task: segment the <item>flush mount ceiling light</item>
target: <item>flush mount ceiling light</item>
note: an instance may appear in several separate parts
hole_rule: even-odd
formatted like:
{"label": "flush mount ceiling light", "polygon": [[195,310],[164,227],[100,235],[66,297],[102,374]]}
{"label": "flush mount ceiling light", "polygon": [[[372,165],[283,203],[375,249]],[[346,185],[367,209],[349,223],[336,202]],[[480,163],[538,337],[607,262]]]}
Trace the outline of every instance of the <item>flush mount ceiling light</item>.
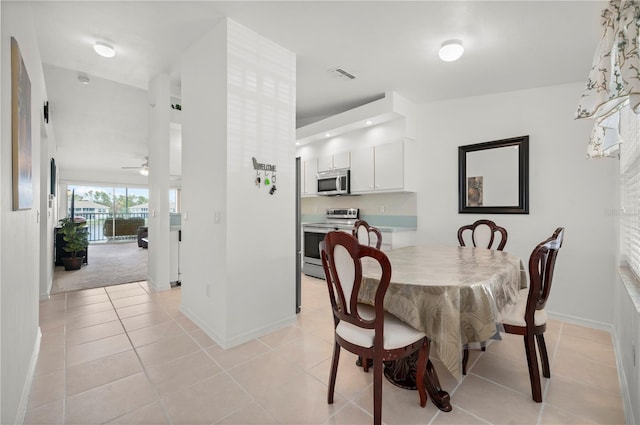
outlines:
{"label": "flush mount ceiling light", "polygon": [[458,59],[463,55],[464,49],[463,45],[461,41],[456,39],[446,40],[448,41],[443,42],[439,51],[439,56],[441,60],[448,62],[454,61]]}
{"label": "flush mount ceiling light", "polygon": [[114,48],[110,45],[103,42],[96,41],[93,47],[94,47],[95,52],[104,57],[110,58],[114,56],[115,56],[115,52]]}

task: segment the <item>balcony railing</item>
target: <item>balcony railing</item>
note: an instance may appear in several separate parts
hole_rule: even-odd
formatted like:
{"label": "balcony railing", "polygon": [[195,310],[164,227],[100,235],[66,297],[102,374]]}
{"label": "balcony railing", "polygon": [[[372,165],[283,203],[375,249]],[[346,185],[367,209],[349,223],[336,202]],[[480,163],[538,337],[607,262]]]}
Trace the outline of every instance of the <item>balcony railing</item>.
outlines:
{"label": "balcony railing", "polygon": [[148,213],[117,213],[115,216],[109,213],[80,213],[76,212],[74,217],[82,217],[86,219],[87,226],[89,233],[89,241],[93,242],[137,240],[137,227],[135,220],[131,220],[133,225],[121,225],[128,219],[142,219],[145,226],[148,224]]}

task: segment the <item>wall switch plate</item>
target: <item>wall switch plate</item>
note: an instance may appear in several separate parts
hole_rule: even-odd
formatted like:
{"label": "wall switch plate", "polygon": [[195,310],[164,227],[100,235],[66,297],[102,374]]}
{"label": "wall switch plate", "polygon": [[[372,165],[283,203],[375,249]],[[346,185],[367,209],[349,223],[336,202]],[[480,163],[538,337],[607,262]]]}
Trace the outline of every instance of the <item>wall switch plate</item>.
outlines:
{"label": "wall switch plate", "polygon": [[385,206],[380,206],[380,213],[383,214],[385,213]]}

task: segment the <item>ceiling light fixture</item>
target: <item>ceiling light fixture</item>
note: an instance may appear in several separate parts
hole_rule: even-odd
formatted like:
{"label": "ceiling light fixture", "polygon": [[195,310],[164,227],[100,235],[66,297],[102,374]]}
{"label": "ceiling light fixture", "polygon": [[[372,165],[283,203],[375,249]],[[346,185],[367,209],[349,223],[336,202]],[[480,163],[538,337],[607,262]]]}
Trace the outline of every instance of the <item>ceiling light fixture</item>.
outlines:
{"label": "ceiling light fixture", "polygon": [[463,45],[461,41],[456,39],[446,40],[448,41],[443,42],[439,51],[439,56],[441,60],[448,62],[454,61],[458,59],[463,55],[464,49]]}
{"label": "ceiling light fixture", "polygon": [[370,120],[368,120],[364,123],[368,126],[372,125],[372,121]]}
{"label": "ceiling light fixture", "polygon": [[107,58],[111,58],[111,57],[115,56],[115,52],[114,48],[110,45],[106,44],[107,43],[96,41],[93,47],[95,51],[100,55]]}
{"label": "ceiling light fixture", "polygon": [[142,176],[148,176],[149,174],[149,169],[147,165],[143,165],[139,172]]}

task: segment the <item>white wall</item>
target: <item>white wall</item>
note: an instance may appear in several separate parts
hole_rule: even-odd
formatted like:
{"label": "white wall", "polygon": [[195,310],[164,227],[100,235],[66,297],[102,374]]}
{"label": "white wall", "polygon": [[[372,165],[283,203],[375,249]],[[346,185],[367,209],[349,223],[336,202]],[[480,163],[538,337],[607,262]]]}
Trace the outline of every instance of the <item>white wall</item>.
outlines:
{"label": "white wall", "polygon": [[[54,264],[53,260],[54,255],[55,231],[54,229],[58,221],[57,196],[49,199],[51,183],[56,187],[57,181],[51,182],[50,163],[51,158],[55,156],[55,138],[52,122],[45,124],[42,118],[41,125],[41,151],[40,196],[39,202],[40,218],[40,299],[48,299],[52,287],[54,271]],[[59,190],[56,190],[56,194],[59,194]]]}
{"label": "white wall", "polygon": [[[551,312],[569,319],[591,321],[593,325],[611,324],[613,317],[613,282],[614,258],[616,250],[612,212],[616,209],[614,192],[616,159],[585,160],[586,146],[592,123],[586,120],[577,121],[572,118],[585,83],[576,83],[528,90],[430,103],[422,106],[419,113],[418,144],[419,153],[427,165],[420,170],[418,199],[418,242],[425,243],[457,244],[456,231],[460,226],[482,218],[491,219],[508,229],[508,242],[505,249],[521,257],[526,265],[532,249],[540,241],[551,235],[556,227],[566,226],[565,241],[557,261],[552,292],[547,308]],[[457,146],[515,137],[530,135],[530,215],[494,215],[458,214],[458,163]]]}
{"label": "white wall", "polygon": [[149,95],[150,99],[148,108],[149,116],[148,122],[149,146],[149,211],[148,220],[150,241],[148,251],[149,262],[148,269],[148,280],[158,290],[170,289],[169,224],[169,202],[168,198],[169,184],[170,124],[170,81],[167,73],[153,77],[149,84]]}
{"label": "white wall", "polygon": [[[26,408],[27,393],[31,380],[39,338],[38,323],[40,229],[38,222],[38,215],[40,194],[41,152],[40,122],[43,103],[46,97],[39,50],[29,6],[21,2],[1,2],[1,56],[0,67],[3,71],[1,75],[0,88],[2,95],[0,102],[1,127],[0,164],[0,226],[2,230],[0,266],[1,340],[0,356],[1,406],[1,424],[21,422]],[[11,138],[11,75],[10,36],[16,37],[31,83],[31,99],[32,171],[34,202],[33,208],[21,211],[12,211],[11,183],[12,179]]]}
{"label": "white wall", "polygon": [[[182,172],[183,237],[181,247],[182,310],[223,347],[237,345],[291,322],[295,315],[295,55],[230,20],[225,20],[186,52],[182,66],[182,157],[184,166]],[[252,162],[253,156],[260,162],[277,166],[277,192],[271,196],[265,186],[258,187],[253,183],[256,175]]]}

